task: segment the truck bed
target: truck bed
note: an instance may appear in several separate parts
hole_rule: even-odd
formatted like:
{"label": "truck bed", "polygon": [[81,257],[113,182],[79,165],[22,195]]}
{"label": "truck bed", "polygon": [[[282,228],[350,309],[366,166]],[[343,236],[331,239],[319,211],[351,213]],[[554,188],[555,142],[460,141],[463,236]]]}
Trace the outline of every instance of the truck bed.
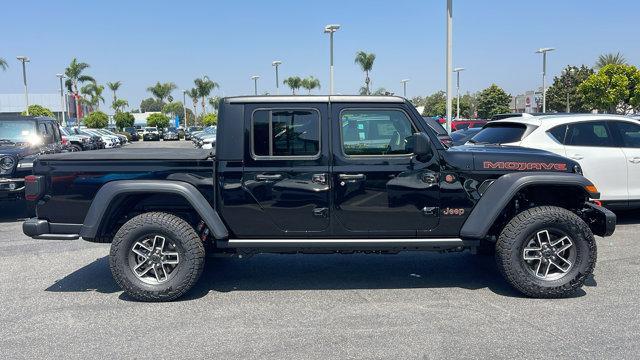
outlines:
{"label": "truck bed", "polygon": [[52,160],[76,160],[80,161],[89,160],[205,160],[213,157],[212,150],[194,149],[183,149],[177,148],[173,149],[163,148],[152,148],[136,149],[120,148],[118,149],[107,149],[94,151],[63,153],[44,155],[39,158],[43,161]]}

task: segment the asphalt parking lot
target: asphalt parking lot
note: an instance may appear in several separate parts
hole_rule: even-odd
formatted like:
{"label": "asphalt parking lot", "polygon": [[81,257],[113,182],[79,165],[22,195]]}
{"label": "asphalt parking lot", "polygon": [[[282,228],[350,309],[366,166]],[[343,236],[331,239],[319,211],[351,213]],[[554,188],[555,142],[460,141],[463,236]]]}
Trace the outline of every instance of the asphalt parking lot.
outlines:
{"label": "asphalt parking lot", "polygon": [[[618,229],[613,237],[598,240],[598,261],[594,276],[579,295],[571,299],[543,300],[523,298],[500,277],[491,258],[462,253],[439,254],[425,253],[404,253],[397,255],[259,255],[246,259],[209,259],[200,283],[180,301],[169,303],[139,303],[124,296],[112,279],[107,260],[109,245],[75,241],[32,240],[21,233],[20,208],[1,204],[0,212],[0,358],[201,358],[220,359],[251,358],[298,359],[393,358],[416,359],[463,358],[636,358],[640,351],[640,246],[640,212],[620,213]],[[158,147],[191,146],[191,142],[132,143],[133,147]]]}

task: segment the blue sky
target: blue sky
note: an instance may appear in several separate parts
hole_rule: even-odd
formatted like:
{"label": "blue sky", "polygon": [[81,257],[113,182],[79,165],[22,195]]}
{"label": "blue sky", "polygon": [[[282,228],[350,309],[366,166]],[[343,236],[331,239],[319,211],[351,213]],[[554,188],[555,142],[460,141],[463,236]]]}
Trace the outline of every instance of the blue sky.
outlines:
{"label": "blue sky", "polygon": [[[0,26],[0,56],[9,62],[10,68],[0,74],[0,93],[18,93],[22,91],[20,67],[14,56],[24,54],[32,59],[27,69],[31,93],[55,92],[58,86],[55,73],[62,72],[73,56],[90,64],[89,74],[101,82],[121,80],[124,84],[119,94],[137,108],[141,99],[150,96],[144,89],[157,81],[173,81],[181,89],[193,86],[193,79],[206,74],[222,86],[215,94],[227,96],[253,93],[252,75],[260,75],[259,91],[275,93],[275,84],[272,60],[282,60],[281,77],[314,75],[321,80],[323,94],[328,90],[328,37],[322,31],[325,24],[339,22],[342,26],[335,38],[336,93],[355,94],[363,82],[363,75],[352,59],[358,50],[376,53],[377,59],[371,76],[374,85],[401,94],[400,79],[409,78],[408,97],[430,94],[445,87],[445,0],[335,1],[236,0],[232,1],[24,1],[3,2]],[[557,47],[549,56],[549,75],[557,74],[566,64],[592,64],[600,53],[621,51],[630,63],[640,66],[639,27],[640,2],[633,0],[610,2],[591,0],[486,1],[454,0],[454,65],[468,68],[462,75],[462,91],[477,91],[495,82],[513,94],[540,86],[541,58],[533,52],[540,47]],[[181,100],[181,92],[175,91],[174,97]]]}

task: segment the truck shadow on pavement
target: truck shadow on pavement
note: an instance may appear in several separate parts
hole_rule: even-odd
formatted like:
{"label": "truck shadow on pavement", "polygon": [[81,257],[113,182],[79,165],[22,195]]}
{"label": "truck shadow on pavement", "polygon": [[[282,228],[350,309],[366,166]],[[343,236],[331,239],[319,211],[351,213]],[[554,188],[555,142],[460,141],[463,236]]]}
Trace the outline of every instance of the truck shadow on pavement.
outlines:
{"label": "truck shadow on pavement", "polygon": [[[196,286],[178,301],[195,300],[206,296],[211,292],[302,290],[416,289],[461,288],[471,290],[488,289],[496,294],[511,297],[523,297],[520,293],[510,287],[498,272],[493,257],[483,257],[465,253],[438,254],[432,253],[406,252],[395,255],[367,255],[363,254],[345,255],[291,255],[261,254],[247,259],[225,258],[208,258],[203,274]],[[115,293],[121,291],[111,276],[107,257],[103,257],[73,272],[45,290],[53,292],[79,292],[96,291],[102,293]],[[590,278],[585,286],[597,286],[595,279]],[[134,300],[122,293],[120,299],[130,301]],[[576,297],[587,294],[581,290]]]}
{"label": "truck shadow on pavement", "polygon": [[13,222],[24,220],[27,216],[26,205],[24,201],[4,201],[0,203],[0,223]]}

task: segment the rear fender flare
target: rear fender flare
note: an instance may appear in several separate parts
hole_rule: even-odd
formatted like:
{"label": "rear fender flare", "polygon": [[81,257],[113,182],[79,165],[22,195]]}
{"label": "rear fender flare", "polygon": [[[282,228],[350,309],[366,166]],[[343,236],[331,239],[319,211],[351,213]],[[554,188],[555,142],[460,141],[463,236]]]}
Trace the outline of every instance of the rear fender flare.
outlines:
{"label": "rear fender flare", "polygon": [[97,193],[86,215],[80,231],[80,237],[91,239],[96,237],[101,226],[105,220],[105,215],[114,201],[119,197],[123,195],[134,194],[157,194],[162,193],[178,195],[187,200],[203,220],[210,230],[213,236],[217,239],[228,239],[228,231],[217,212],[211,205],[207,199],[191,184],[182,181],[160,180],[120,180],[110,182],[104,185]]}

